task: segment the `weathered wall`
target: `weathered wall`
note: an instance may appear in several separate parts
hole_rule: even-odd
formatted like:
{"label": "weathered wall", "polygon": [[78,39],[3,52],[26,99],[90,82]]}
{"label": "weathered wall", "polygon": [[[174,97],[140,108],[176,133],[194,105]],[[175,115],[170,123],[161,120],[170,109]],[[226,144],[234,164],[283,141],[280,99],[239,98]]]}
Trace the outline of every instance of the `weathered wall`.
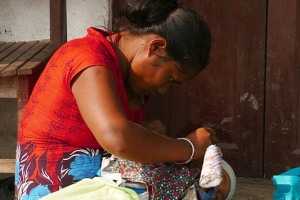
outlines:
{"label": "weathered wall", "polygon": [[[49,6],[49,0],[0,0],[0,41],[22,41],[43,39],[47,39],[50,37]],[[100,26],[111,27],[110,13],[111,4],[112,0],[67,0],[68,40],[78,37],[84,36],[88,27],[91,26]]]}

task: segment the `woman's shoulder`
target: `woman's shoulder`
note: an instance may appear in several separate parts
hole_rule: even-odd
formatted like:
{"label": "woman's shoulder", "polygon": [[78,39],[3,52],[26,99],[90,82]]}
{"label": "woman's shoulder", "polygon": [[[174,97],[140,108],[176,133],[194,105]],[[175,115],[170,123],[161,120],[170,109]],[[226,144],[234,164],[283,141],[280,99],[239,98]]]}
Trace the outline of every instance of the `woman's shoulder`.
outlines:
{"label": "woman's shoulder", "polygon": [[91,27],[87,30],[88,34],[81,38],[73,39],[67,42],[60,47],[57,51],[54,56],[55,57],[64,62],[80,63],[85,64],[112,66],[117,59],[117,57],[111,44],[107,41],[106,36],[111,33],[96,29]]}

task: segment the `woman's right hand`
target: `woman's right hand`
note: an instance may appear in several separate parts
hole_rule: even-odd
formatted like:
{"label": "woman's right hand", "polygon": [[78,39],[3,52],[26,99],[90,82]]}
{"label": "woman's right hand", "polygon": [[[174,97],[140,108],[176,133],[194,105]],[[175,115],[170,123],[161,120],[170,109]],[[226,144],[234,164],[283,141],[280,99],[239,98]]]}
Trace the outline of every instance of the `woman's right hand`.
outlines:
{"label": "woman's right hand", "polygon": [[193,144],[195,149],[195,153],[193,159],[194,160],[203,160],[207,147],[218,142],[215,131],[213,129],[207,128],[198,128],[193,132],[186,136]]}

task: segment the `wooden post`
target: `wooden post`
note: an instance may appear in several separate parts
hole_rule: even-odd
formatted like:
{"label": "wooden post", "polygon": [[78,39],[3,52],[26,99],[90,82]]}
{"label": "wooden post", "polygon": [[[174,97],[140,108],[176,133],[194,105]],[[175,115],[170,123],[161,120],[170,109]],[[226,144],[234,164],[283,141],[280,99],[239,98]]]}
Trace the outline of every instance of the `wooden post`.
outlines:
{"label": "wooden post", "polygon": [[66,0],[50,0],[50,39],[52,43],[55,48],[59,46],[67,41],[67,29],[66,4]]}

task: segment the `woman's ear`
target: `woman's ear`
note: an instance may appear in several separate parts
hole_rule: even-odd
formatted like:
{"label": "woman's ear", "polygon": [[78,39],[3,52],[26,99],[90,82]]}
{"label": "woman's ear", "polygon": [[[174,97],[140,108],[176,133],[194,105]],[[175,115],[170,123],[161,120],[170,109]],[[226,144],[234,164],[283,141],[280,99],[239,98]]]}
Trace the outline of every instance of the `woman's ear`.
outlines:
{"label": "woman's ear", "polygon": [[148,49],[148,56],[153,55],[163,56],[166,55],[166,50],[167,42],[164,38],[160,37],[156,38],[150,41]]}

